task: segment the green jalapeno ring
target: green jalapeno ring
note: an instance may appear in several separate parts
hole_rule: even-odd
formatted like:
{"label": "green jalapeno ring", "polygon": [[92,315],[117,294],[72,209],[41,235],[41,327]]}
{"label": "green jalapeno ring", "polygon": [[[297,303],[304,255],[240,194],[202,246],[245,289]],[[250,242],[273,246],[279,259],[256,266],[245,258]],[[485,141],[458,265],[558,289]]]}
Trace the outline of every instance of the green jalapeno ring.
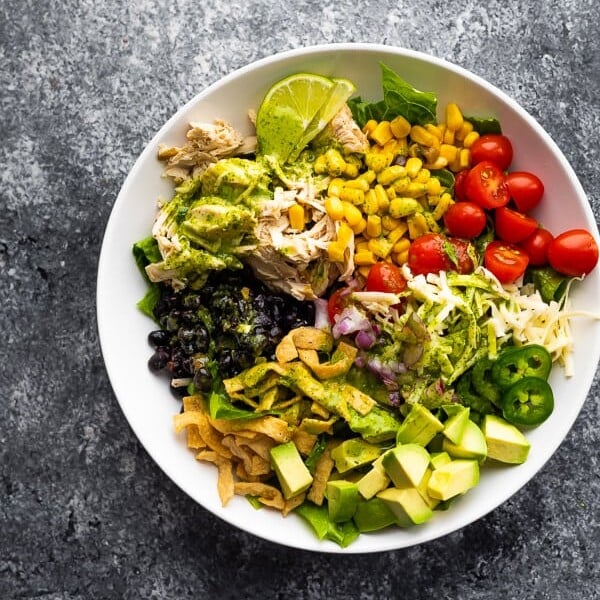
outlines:
{"label": "green jalapeno ring", "polygon": [[552,414],[554,407],[554,399],[551,387],[546,380],[536,377],[524,377],[505,390],[502,396],[502,412],[505,419],[514,425],[529,426],[536,426],[545,421]]}
{"label": "green jalapeno ring", "polygon": [[510,348],[503,351],[497,358],[492,367],[492,380],[502,389],[506,389],[525,377],[535,377],[540,379],[547,380],[552,367],[552,358],[549,352],[543,346],[536,344],[531,344],[517,348]]}

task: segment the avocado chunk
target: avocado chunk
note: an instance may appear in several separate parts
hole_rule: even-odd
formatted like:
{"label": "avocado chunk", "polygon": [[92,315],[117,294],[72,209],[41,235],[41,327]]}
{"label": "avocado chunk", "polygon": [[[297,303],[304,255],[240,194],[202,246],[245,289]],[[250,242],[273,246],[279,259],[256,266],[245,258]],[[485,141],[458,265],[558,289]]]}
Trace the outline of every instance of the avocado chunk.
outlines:
{"label": "avocado chunk", "polygon": [[346,480],[336,480],[327,482],[326,493],[328,504],[328,510],[329,518],[334,522],[338,523],[350,520],[354,515],[358,502],[359,496],[357,484]]}
{"label": "avocado chunk", "polygon": [[382,459],[382,465],[392,481],[397,488],[415,487],[419,484],[430,462],[430,455],[424,447],[418,444],[415,443],[411,444],[405,444],[397,446],[385,454]]}
{"label": "avocado chunk", "polygon": [[425,473],[418,486],[415,486],[417,490],[428,505],[433,511],[440,502],[440,500],[431,496],[428,491],[427,487],[433,471],[428,467]]}
{"label": "avocado chunk", "polygon": [[445,421],[443,430],[442,432],[444,436],[454,444],[460,444],[462,440],[469,419],[470,411],[468,407],[461,407]]}
{"label": "avocado chunk", "polygon": [[331,451],[331,456],[335,462],[336,468],[340,473],[344,473],[352,469],[371,463],[381,455],[382,449],[378,446],[370,443],[361,438],[351,438],[343,442]]}
{"label": "avocado chunk", "polygon": [[394,514],[383,500],[376,497],[374,497],[366,501],[359,499],[353,518],[355,524],[361,533],[377,531],[385,528],[396,523],[396,518]]}
{"label": "avocado chunk", "polygon": [[375,496],[380,491],[386,488],[390,484],[390,479],[387,474],[380,461],[381,457],[374,462],[372,468],[357,482],[358,490],[362,497],[368,500]]}
{"label": "avocado chunk", "polygon": [[530,443],[519,429],[498,416],[492,415],[486,415],[483,422],[482,429],[487,445],[488,453],[488,457],[505,463],[518,464],[525,462],[528,456],[530,448]]}
{"label": "avocado chunk", "polygon": [[480,462],[484,461],[487,455],[487,446],[485,437],[478,425],[469,419],[465,425],[464,430],[460,444],[456,444],[445,438],[442,445],[443,450],[447,452],[452,458],[460,458],[475,459]]}
{"label": "avocado chunk", "polygon": [[270,452],[272,464],[282,489],[284,497],[287,499],[291,498],[307,490],[312,483],[313,478],[303,461],[294,443],[292,441],[273,447]]}
{"label": "avocado chunk", "polygon": [[433,469],[436,469],[448,463],[452,460],[448,453],[444,451],[440,452],[436,452],[431,454],[430,462]]}
{"label": "avocado chunk", "polygon": [[375,497],[384,501],[388,508],[392,511],[395,516],[397,525],[401,527],[408,527],[414,524],[421,524],[430,519],[433,513],[430,507],[415,488],[407,488],[401,489],[393,487],[382,491]]}
{"label": "avocado chunk", "polygon": [[396,443],[401,444],[416,443],[425,446],[432,440],[435,434],[443,430],[444,426],[441,421],[431,413],[431,411],[421,404],[415,403],[398,430],[396,437]]}
{"label": "avocado chunk", "polygon": [[457,459],[432,471],[427,487],[427,492],[432,498],[436,498],[440,500],[447,500],[460,494],[463,494],[477,484],[479,480],[479,464],[477,460],[473,459]]}

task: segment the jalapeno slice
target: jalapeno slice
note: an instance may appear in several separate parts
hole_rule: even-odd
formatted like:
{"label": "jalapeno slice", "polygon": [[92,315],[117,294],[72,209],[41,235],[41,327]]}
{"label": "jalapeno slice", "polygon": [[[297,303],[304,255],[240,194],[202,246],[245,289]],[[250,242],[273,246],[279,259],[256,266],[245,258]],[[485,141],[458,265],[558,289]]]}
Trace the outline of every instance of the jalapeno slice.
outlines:
{"label": "jalapeno slice", "polygon": [[525,377],[505,390],[502,397],[502,412],[505,419],[512,424],[526,426],[533,426],[538,425],[547,419],[553,411],[554,405],[554,399],[551,387],[545,380],[537,377]]}
{"label": "jalapeno slice", "polygon": [[506,389],[525,377],[534,377],[545,380],[548,378],[552,367],[552,359],[550,354],[543,346],[535,344],[531,344],[518,348],[513,348],[505,350],[500,354],[494,363],[492,369],[492,377],[496,384],[502,389]]}

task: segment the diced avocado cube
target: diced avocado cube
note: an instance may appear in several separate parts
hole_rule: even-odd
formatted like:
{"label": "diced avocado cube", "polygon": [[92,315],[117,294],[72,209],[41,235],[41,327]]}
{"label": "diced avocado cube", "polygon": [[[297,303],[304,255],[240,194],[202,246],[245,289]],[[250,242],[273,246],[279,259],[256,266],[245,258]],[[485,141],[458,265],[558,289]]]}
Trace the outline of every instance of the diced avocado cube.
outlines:
{"label": "diced avocado cube", "polygon": [[362,497],[368,500],[374,496],[380,491],[386,488],[390,484],[390,479],[385,470],[379,461],[381,459],[377,459],[373,464],[372,468],[357,482],[358,490]]}
{"label": "diced avocado cube", "polygon": [[359,496],[357,484],[344,480],[337,480],[333,481],[328,481],[326,488],[326,493],[328,504],[328,512],[330,520],[337,523],[350,520],[354,514],[358,503]]}
{"label": "diced avocado cube", "polygon": [[530,448],[530,443],[519,429],[498,416],[492,415],[486,415],[483,422],[482,429],[487,445],[488,457],[505,463],[518,464],[525,462],[528,456]]}
{"label": "diced avocado cube", "polygon": [[377,531],[383,529],[396,523],[396,515],[390,510],[385,502],[379,498],[375,497],[367,501],[359,501],[356,508],[353,518],[355,524],[361,533]]}
{"label": "diced avocado cube", "polygon": [[382,449],[378,446],[367,442],[361,438],[353,438],[344,441],[331,451],[331,456],[335,462],[336,468],[341,474],[352,469],[371,463],[381,455]]}
{"label": "diced avocado cube", "polygon": [[475,459],[480,462],[484,461],[487,455],[487,446],[485,437],[478,425],[469,419],[466,424],[460,444],[456,444],[445,438],[442,445],[443,450],[447,452],[452,458],[462,458]]}
{"label": "diced avocado cube", "polygon": [[444,451],[440,452],[436,452],[431,454],[430,462],[433,469],[438,468],[448,463],[452,460],[448,453]]}
{"label": "diced avocado cube", "polygon": [[447,419],[444,424],[443,435],[454,444],[460,444],[462,440],[469,418],[470,412],[469,408],[460,406],[460,409],[458,410]]}
{"label": "diced avocado cube", "polygon": [[280,484],[285,498],[289,499],[307,490],[312,483],[313,478],[303,461],[294,443],[292,441],[273,447],[270,452],[272,465]]}
{"label": "diced avocado cube", "polygon": [[416,488],[417,490],[428,505],[432,510],[436,508],[440,502],[440,500],[432,497],[429,493],[427,488],[428,486],[429,480],[432,474],[432,469],[428,468],[425,473],[420,483]]}
{"label": "diced avocado cube", "polygon": [[414,524],[421,524],[430,519],[433,513],[429,506],[418,491],[414,488],[399,488],[391,487],[379,493],[376,497],[384,501],[389,509],[394,513],[396,520],[396,524],[401,527],[408,527]]}
{"label": "diced avocado cube", "polygon": [[440,500],[447,500],[460,494],[463,494],[477,484],[479,480],[479,464],[477,460],[473,459],[457,459],[432,471],[427,487],[427,492],[432,498],[436,498]]}
{"label": "diced avocado cube", "polygon": [[431,413],[431,411],[421,404],[415,403],[399,428],[396,437],[396,443],[401,444],[416,443],[425,446],[432,440],[436,433],[442,431],[444,426],[441,421]]}
{"label": "diced avocado cube", "polygon": [[400,488],[413,487],[417,486],[420,482],[430,462],[430,455],[424,447],[418,444],[415,443],[411,444],[403,444],[397,446],[385,454],[382,460],[382,464],[386,472],[396,487]]}

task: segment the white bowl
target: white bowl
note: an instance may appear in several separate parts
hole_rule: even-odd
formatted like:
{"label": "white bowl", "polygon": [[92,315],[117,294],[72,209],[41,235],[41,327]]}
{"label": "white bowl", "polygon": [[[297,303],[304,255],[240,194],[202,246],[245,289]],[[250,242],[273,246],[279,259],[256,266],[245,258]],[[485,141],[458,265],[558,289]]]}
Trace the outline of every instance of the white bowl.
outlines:
{"label": "white bowl", "polygon": [[[214,83],[186,104],[163,126],[138,159],[124,183],[108,221],[100,258],[97,285],[98,325],[102,350],[112,386],[127,420],[144,447],[166,474],[195,501],[232,525],[263,538],[289,546],[316,551],[354,553],[396,549],[426,542],[464,527],[497,507],[525,485],[553,454],[573,424],[588,394],[600,355],[600,324],[585,317],[573,320],[575,375],[566,380],[560,368],[554,368],[551,379],[557,406],[548,421],[528,434],[532,447],[528,461],[524,465],[502,468],[483,467],[480,484],[443,512],[437,513],[428,523],[408,529],[390,528],[379,533],[361,535],[352,545],[343,550],[333,542],[317,540],[307,525],[294,514],[284,518],[270,509],[256,510],[242,497],[236,497],[223,509],[216,490],[216,468],[198,462],[186,447],[184,437],[174,435],[172,418],[180,406],[172,397],[165,380],[151,373],[146,365],[151,352],[145,337],[155,326],[135,307],[146,287],[131,256],[132,243],[150,234],[158,196],[171,196],[171,185],[161,177],[162,166],[156,159],[158,143],[176,144],[183,140],[189,122],[223,118],[248,134],[247,109],[256,108],[270,85],[285,76],[300,71],[352,79],[363,99],[381,99],[380,61],[386,64],[419,89],[437,92],[439,107],[455,100],[468,115],[495,115],[515,147],[514,169],[534,171],[545,182],[546,196],[536,216],[554,234],[573,227],[585,227],[598,238],[597,227],[585,194],[570,165],[547,133],[518,104],[487,82],[457,66],[417,52],[380,45],[360,44],[336,44],[311,47],[282,53],[251,64]],[[600,293],[600,276],[597,268],[571,295],[574,308],[595,311]]]}

